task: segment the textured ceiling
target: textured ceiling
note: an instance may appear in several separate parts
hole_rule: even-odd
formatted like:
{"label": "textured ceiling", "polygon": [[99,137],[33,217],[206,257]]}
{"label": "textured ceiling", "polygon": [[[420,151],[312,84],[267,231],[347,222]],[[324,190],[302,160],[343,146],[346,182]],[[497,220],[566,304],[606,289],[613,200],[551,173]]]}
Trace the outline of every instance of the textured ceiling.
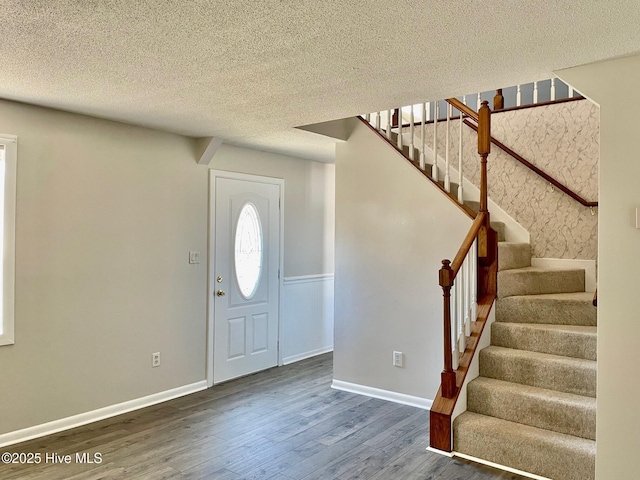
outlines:
{"label": "textured ceiling", "polygon": [[0,0],[0,97],[137,124],[192,136],[218,136],[231,143],[323,160],[331,159],[333,149],[328,140],[308,132],[294,131],[292,127],[356,115],[360,113],[547,78],[555,70],[640,51],[640,10],[638,0],[533,0],[527,1],[411,0],[290,0],[213,1],[193,0],[54,0],[32,1]]}

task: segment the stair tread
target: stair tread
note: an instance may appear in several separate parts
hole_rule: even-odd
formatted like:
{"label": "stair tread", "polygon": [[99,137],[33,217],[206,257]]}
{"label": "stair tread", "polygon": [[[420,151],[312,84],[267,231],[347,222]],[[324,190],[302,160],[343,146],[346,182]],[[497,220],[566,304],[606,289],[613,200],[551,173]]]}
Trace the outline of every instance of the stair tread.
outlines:
{"label": "stair tread", "polygon": [[502,322],[494,322],[491,328],[491,344],[496,346],[559,355],[569,357],[596,360],[597,356],[597,326],[561,325],[538,323]]}
{"label": "stair tread", "polygon": [[539,352],[509,348],[492,345],[480,351],[480,375],[487,377],[558,391],[594,397],[596,396],[597,375],[597,361]]}
{"label": "stair tread", "polygon": [[593,336],[597,336],[597,327],[595,326],[574,325],[552,324],[529,323],[511,322],[496,322],[500,324],[513,326],[513,328],[530,329],[530,330],[563,332]]}
{"label": "stair tread", "polygon": [[468,410],[477,413],[553,431],[595,440],[596,422],[596,398],[562,392],[485,377],[478,377],[469,384]]}
{"label": "stair tread", "polygon": [[529,323],[577,325],[584,325],[593,326],[597,325],[597,308],[592,305],[593,292],[574,292],[572,293],[553,293],[526,295],[516,295],[499,298],[496,303],[496,322]]}
{"label": "stair tread", "polygon": [[465,412],[454,421],[454,450],[503,465],[546,477],[567,480],[589,480],[595,477],[595,464],[596,442],[592,440],[556,432],[471,412]]}
{"label": "stair tread", "polygon": [[520,295],[511,296],[510,298],[513,299],[521,298],[534,301],[541,300],[572,301],[573,302],[585,302],[591,304],[593,299],[594,292],[586,292],[572,292],[550,293],[542,294]]}
{"label": "stair tread", "polygon": [[574,268],[552,269],[530,266],[503,270],[498,270],[498,297],[503,298],[513,296],[574,292],[585,292],[585,273],[584,269]]}
{"label": "stair tread", "polygon": [[471,382],[476,382],[481,383],[495,390],[510,390],[520,392],[528,396],[538,397],[566,404],[570,404],[581,405],[589,407],[593,407],[595,412],[596,403],[596,399],[592,397],[571,393],[564,392],[528,385],[487,377],[479,376]]}
{"label": "stair tread", "polygon": [[496,354],[514,357],[527,358],[535,359],[541,361],[543,361],[573,365],[596,369],[597,361],[563,356],[545,353],[529,351],[491,345],[482,350],[488,353]]}
{"label": "stair tread", "polygon": [[584,269],[578,268],[548,268],[532,266],[526,266],[528,267],[523,267],[515,269],[509,269],[509,274],[527,273],[531,272],[538,273],[561,272],[584,272]]}

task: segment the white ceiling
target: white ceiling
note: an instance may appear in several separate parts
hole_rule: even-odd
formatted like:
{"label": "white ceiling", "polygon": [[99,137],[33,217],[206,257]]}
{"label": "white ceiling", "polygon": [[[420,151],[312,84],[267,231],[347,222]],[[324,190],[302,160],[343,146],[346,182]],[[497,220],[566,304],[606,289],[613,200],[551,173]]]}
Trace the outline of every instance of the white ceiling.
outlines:
{"label": "white ceiling", "polygon": [[352,116],[360,113],[549,78],[555,70],[640,51],[640,3],[636,0],[532,0],[528,1],[412,0],[234,0],[216,1],[194,0],[0,0],[0,97],[161,129],[191,136],[218,136],[230,143],[327,161],[332,159],[333,144],[317,134],[292,129],[297,126]]}

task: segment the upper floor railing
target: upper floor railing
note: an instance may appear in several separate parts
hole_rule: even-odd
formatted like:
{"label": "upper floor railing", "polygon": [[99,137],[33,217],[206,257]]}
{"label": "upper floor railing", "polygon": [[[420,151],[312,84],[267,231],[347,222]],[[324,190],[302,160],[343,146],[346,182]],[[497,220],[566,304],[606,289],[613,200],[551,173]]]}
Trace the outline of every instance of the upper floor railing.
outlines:
{"label": "upper floor railing", "polygon": [[[453,99],[422,103],[365,115],[366,119],[389,139],[393,137],[400,151],[407,146],[409,158],[413,161],[418,161],[420,167],[423,171],[428,169],[433,180],[437,182],[442,181],[445,191],[451,192],[451,184],[457,182],[455,186],[458,202],[462,204],[466,200],[476,200],[465,196],[463,166],[463,124],[477,131],[477,125],[473,119],[476,110],[484,100],[494,105],[494,111],[503,111],[575,100],[585,99],[579,93],[558,78],[500,89],[495,91],[466,95]],[[584,206],[591,208],[591,213],[595,215],[594,207],[598,207],[598,202],[585,199],[569,187],[547,173],[495,138],[491,137],[491,142],[524,166],[548,182],[552,189],[560,190]],[[459,123],[457,137],[453,139],[451,132],[453,122]],[[444,142],[440,132],[445,129]]]}

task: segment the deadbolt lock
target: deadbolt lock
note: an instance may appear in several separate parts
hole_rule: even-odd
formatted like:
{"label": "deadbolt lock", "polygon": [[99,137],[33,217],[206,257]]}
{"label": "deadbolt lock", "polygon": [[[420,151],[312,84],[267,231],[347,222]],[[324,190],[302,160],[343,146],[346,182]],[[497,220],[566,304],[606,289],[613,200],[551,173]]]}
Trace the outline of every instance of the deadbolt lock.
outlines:
{"label": "deadbolt lock", "polygon": [[217,283],[221,283],[223,281],[223,277],[222,276],[218,276],[216,280],[217,280]]}

